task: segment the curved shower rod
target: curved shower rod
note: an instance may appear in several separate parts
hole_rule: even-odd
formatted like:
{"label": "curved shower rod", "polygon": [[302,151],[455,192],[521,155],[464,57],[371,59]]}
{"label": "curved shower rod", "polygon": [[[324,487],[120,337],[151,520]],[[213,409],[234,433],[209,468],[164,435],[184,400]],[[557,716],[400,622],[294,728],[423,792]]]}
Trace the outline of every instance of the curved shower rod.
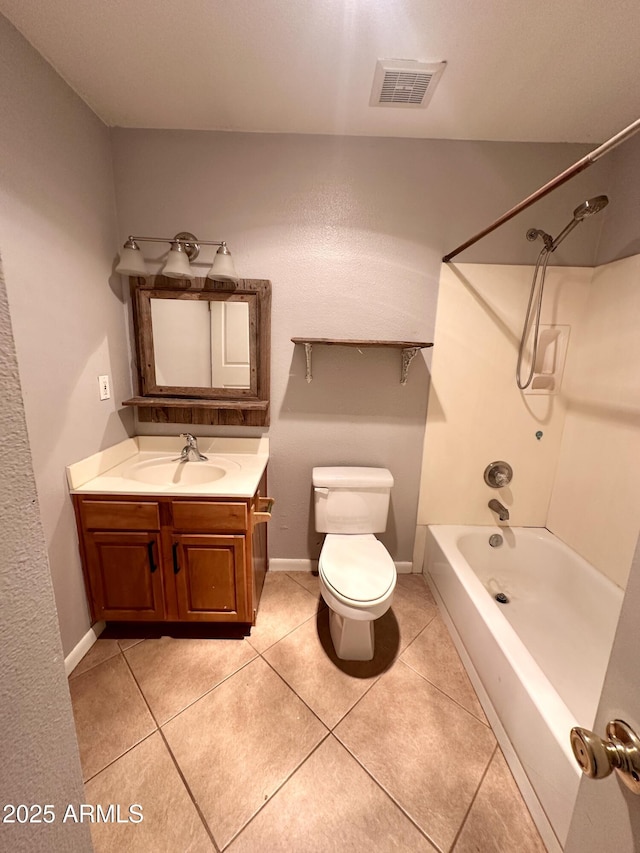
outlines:
{"label": "curved shower rod", "polygon": [[565,170],[494,221],[491,225],[481,231],[446,255],[441,259],[446,263],[450,261],[457,255],[481,239],[547,194],[579,173],[640,130],[640,118],[631,124]]}

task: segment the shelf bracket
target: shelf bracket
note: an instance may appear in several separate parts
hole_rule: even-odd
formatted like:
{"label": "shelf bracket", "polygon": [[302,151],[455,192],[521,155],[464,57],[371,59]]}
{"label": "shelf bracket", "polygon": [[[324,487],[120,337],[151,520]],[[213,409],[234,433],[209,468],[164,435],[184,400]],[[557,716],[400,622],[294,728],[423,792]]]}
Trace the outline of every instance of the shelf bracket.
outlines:
{"label": "shelf bracket", "polygon": [[306,382],[309,383],[312,381],[312,344],[305,342],[304,345],[305,349],[306,371]]}
{"label": "shelf bracket", "polygon": [[420,352],[421,347],[408,347],[402,349],[401,385],[405,386],[407,381],[409,365],[418,352]]}

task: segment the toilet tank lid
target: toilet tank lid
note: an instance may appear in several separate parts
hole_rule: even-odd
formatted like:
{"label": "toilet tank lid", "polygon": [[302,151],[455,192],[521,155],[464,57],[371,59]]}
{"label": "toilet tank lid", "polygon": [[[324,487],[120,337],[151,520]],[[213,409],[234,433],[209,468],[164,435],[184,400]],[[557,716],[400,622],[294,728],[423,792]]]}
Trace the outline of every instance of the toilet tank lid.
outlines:
{"label": "toilet tank lid", "polygon": [[363,467],[338,467],[314,467],[312,473],[312,482],[314,487],[335,488],[391,488],[394,484],[393,476],[387,468]]}

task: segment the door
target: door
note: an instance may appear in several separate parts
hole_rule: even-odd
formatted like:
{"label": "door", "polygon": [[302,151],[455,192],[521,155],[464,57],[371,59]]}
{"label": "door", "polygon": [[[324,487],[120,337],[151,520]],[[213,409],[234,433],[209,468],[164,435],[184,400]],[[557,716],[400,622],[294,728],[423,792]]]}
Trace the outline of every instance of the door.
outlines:
{"label": "door", "polygon": [[179,619],[191,621],[227,621],[250,622],[249,601],[245,576],[245,535],[174,535],[172,539],[173,568],[176,585]]}
{"label": "door", "polygon": [[[636,853],[640,850],[640,796],[634,794],[623,785],[617,773],[598,781],[582,778],[565,848],[565,853]],[[601,737],[605,737],[606,723],[614,719],[623,719],[640,737],[640,667],[638,660],[640,645],[640,545],[639,540],[631,570],[594,727],[594,731]]]}
{"label": "door", "polygon": [[107,620],[160,620],[164,618],[164,605],[161,558],[157,532],[115,532],[90,532],[86,534],[87,567],[96,618]]}
{"label": "door", "polygon": [[209,304],[211,312],[211,356],[212,386],[218,388],[251,388],[249,306],[247,302],[229,299],[224,301],[211,301]]}

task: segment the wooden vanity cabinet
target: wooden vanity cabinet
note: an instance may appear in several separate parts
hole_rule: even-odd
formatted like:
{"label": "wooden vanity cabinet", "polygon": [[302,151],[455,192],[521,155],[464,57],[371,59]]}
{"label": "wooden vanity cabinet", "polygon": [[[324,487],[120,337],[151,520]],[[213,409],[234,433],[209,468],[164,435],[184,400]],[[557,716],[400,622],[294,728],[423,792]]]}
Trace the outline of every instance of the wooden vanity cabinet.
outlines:
{"label": "wooden vanity cabinet", "polygon": [[73,495],[87,593],[93,621],[214,622],[233,622],[253,624],[266,568],[266,528],[260,492],[266,486],[264,480],[253,499],[238,499],[81,495]]}

